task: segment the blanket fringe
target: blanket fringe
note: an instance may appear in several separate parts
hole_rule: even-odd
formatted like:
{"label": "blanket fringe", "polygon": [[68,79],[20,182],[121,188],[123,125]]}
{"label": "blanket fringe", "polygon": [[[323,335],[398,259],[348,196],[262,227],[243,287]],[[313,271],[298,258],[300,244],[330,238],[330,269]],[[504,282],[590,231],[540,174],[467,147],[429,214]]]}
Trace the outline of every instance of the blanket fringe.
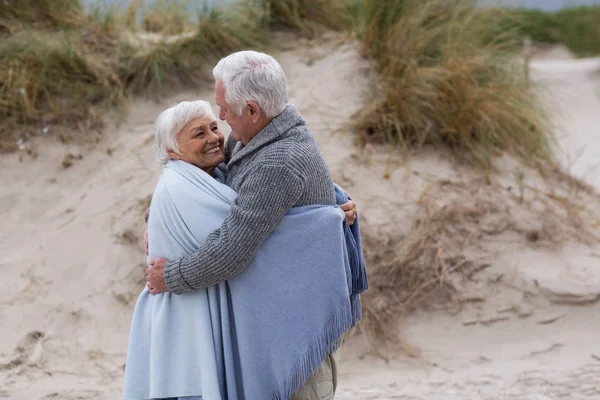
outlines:
{"label": "blanket fringe", "polygon": [[[351,295],[356,295],[365,292],[368,288],[368,281],[364,256],[362,249],[362,244],[360,235],[359,216],[357,216],[355,221],[351,227],[344,219],[343,226],[346,246],[350,264],[350,268],[352,279]],[[352,199],[339,185],[335,184],[336,200],[339,206]]]}
{"label": "blanket fringe", "polygon": [[280,392],[275,393],[272,398],[274,400],[289,400],[293,394],[301,388],[311,375],[323,362],[328,354],[335,350],[339,339],[349,330],[354,326],[356,320],[353,307],[348,307],[347,301],[344,301],[335,312],[321,333],[318,337],[300,358],[299,362],[292,366],[287,379]]}
{"label": "blanket fringe", "polygon": [[358,323],[362,318],[362,306],[360,297],[359,293],[350,297],[351,305],[351,309],[352,313],[353,321],[352,327],[356,326]]}
{"label": "blanket fringe", "polygon": [[356,237],[360,237],[360,233],[359,226],[357,222],[351,227],[344,221],[344,230],[345,240],[348,251],[348,255],[352,281],[352,294],[355,295],[365,292],[368,288],[368,281],[362,246],[357,242]]}

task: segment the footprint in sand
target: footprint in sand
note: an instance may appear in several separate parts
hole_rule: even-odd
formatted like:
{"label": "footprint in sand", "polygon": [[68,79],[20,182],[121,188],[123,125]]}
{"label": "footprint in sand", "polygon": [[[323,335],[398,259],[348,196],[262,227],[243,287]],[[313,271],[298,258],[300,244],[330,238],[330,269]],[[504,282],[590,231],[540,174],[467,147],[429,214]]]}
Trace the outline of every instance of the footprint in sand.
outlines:
{"label": "footprint in sand", "polygon": [[41,344],[45,334],[39,331],[33,331],[26,334],[14,351],[15,354],[12,360],[7,363],[0,364],[0,371],[12,370],[24,364],[35,364],[41,359],[42,353],[42,349]]}

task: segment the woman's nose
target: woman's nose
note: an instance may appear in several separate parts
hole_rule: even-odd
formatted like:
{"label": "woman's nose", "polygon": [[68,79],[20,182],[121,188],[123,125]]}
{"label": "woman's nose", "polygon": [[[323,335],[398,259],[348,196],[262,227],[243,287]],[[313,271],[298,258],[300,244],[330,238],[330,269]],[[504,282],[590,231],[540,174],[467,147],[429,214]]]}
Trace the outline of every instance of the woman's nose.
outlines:
{"label": "woman's nose", "polygon": [[217,132],[211,130],[210,133],[210,135],[208,139],[208,142],[212,143],[217,142],[219,141],[219,137],[217,133]]}

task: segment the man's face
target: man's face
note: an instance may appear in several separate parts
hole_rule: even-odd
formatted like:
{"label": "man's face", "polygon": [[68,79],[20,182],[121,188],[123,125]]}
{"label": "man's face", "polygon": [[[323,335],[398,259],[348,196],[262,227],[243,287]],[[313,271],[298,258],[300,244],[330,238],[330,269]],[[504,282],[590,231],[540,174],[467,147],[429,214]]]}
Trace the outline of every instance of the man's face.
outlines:
{"label": "man's face", "polygon": [[240,141],[245,144],[250,140],[249,135],[250,121],[245,116],[245,110],[243,110],[242,115],[238,116],[233,106],[226,102],[225,97],[225,89],[221,81],[216,81],[216,102],[220,109],[219,112],[219,118],[227,123],[231,127],[233,135],[236,141]]}

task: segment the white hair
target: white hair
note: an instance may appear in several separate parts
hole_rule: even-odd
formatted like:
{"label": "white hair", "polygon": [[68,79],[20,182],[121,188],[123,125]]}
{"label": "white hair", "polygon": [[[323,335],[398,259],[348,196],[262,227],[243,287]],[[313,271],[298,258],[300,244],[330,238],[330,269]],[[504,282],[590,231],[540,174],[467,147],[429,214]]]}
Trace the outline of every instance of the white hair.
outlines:
{"label": "white hair", "polygon": [[167,151],[171,150],[180,155],[180,150],[177,141],[177,135],[183,128],[187,124],[194,119],[210,117],[215,118],[210,103],[206,101],[197,100],[199,101],[184,101],[171,106],[160,114],[155,123],[155,144],[156,158],[159,163],[166,164],[170,157]]}
{"label": "white hair", "polygon": [[280,64],[272,57],[266,54],[254,51],[241,51],[232,54],[220,60],[213,70],[213,75],[216,81],[222,82],[225,90],[225,101],[233,106],[237,115],[241,115],[243,109],[248,101],[255,101],[269,118],[273,118],[283,111],[288,102],[288,92],[286,76]]}

